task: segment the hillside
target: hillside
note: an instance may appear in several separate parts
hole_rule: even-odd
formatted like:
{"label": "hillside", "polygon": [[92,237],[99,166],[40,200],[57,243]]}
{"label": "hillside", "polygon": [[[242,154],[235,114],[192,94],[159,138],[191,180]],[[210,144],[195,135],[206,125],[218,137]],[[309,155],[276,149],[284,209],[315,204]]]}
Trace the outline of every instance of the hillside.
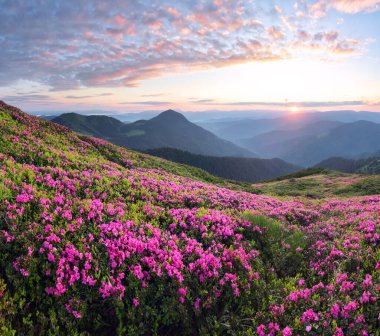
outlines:
{"label": "hillside", "polygon": [[212,174],[223,178],[246,182],[254,182],[272,178],[291,173],[299,169],[300,168],[296,166],[279,159],[238,158],[230,157],[218,157],[198,155],[183,151],[171,148],[161,148],[159,149],[153,149],[145,151],[146,153],[179,163],[194,166],[202,169]]}
{"label": "hillside", "polygon": [[375,174],[380,174],[380,157],[371,157],[363,159],[353,159],[338,157],[333,157],[322,161],[315,166],[318,167],[322,167],[343,172],[348,173],[354,173]]}
{"label": "hillside", "polygon": [[[16,108],[0,102],[0,329],[2,335],[260,335],[267,332],[276,335],[308,335],[309,331],[317,335],[378,333],[380,258],[378,246],[380,242],[379,196],[319,200],[315,202],[303,198],[282,200],[224,188],[172,174],[162,169],[164,161],[121,148],[102,140],[72,132],[67,128],[26,114]],[[175,169],[183,166],[167,163]]]}
{"label": "hillside", "polygon": [[70,128],[75,131],[86,134],[103,138],[118,145],[133,149],[142,150],[154,148],[169,147],[188,151],[192,153],[198,154],[219,156],[252,157],[253,153],[234,144],[225,140],[219,138],[213,134],[190,122],[181,114],[172,110],[168,110],[149,120],[140,120],[129,124],[125,124],[113,118],[105,116],[84,116],[73,113],[65,114],[53,119],[52,121]]}
{"label": "hillside", "polygon": [[319,167],[302,170],[276,179],[267,181],[263,183],[256,183],[252,185],[252,191],[256,193],[274,196],[282,196],[305,197],[312,199],[321,199],[338,197],[376,195],[380,195],[380,175],[375,175],[371,176],[360,174],[348,174]]}
{"label": "hillside", "polygon": [[112,138],[115,134],[120,132],[120,130],[125,124],[117,119],[111,117],[99,115],[93,115],[87,116],[75,113],[67,113],[53,118],[52,121],[56,123],[60,124],[76,131],[83,134],[103,138]]}

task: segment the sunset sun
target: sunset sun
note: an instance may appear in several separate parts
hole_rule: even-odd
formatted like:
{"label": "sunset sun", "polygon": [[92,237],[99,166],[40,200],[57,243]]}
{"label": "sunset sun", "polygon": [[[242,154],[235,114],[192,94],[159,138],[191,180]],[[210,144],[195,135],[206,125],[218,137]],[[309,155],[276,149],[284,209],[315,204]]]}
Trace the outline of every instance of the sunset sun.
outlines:
{"label": "sunset sun", "polygon": [[300,110],[301,109],[297,106],[291,106],[290,109],[289,109],[292,114],[297,114]]}

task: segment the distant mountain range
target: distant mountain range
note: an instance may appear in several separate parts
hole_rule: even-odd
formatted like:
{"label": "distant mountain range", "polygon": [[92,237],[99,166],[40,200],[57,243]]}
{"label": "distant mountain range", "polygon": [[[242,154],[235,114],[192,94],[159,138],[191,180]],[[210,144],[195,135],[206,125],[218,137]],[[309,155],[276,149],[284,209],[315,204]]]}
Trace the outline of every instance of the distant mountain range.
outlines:
{"label": "distant mountain range", "polygon": [[298,139],[294,144],[293,148],[279,157],[292,163],[307,166],[314,165],[327,158],[335,156],[350,157],[356,156],[368,152],[372,152],[376,150],[380,150],[380,124],[366,121],[359,121],[351,123],[345,124],[332,129],[324,134]]}
{"label": "distant mountain range", "polygon": [[67,113],[53,119],[52,121],[70,128],[81,133],[98,137],[105,139],[118,145],[133,149],[142,150],[156,148],[169,147],[187,151],[197,154],[219,156],[250,157],[256,156],[253,152],[220,138],[208,131],[190,122],[181,114],[172,110],[168,110],[149,120],[141,120],[128,124],[126,124],[114,118],[106,116],[87,116],[74,113]]}
{"label": "distant mountain range", "polygon": [[241,118],[238,120],[214,120],[199,122],[198,124],[202,127],[212,132],[218,136],[231,141],[239,141],[243,139],[251,138],[257,135],[276,130],[296,130],[320,121],[334,121],[344,123],[350,123],[363,120],[380,123],[380,113],[370,112],[338,111],[329,111],[327,112],[316,112],[293,114],[287,114],[283,116],[275,118],[271,117],[258,119],[259,118]]}
{"label": "distant mountain range", "polygon": [[255,182],[273,178],[300,170],[300,167],[288,163],[280,159],[268,159],[246,158],[222,157],[206,156],[194,154],[176,149],[170,148],[162,148],[158,149],[152,149],[145,151],[146,153],[166,159],[175,162],[194,166],[202,169],[216,176],[239,181],[248,182]]}
{"label": "distant mountain range", "polygon": [[268,158],[275,157],[281,157],[311,138],[322,136],[338,126],[342,125],[342,122],[323,120],[311,124],[307,124],[300,128],[294,129],[282,129],[266,132],[247,139],[243,139],[239,141],[240,144],[257,152],[260,157]]}
{"label": "distant mountain range", "polygon": [[[380,113],[343,111],[343,112],[309,113],[278,118],[268,119],[229,121],[216,121],[208,125],[208,129],[215,129],[219,136],[191,122],[181,114],[172,110],[168,110],[148,120],[140,120],[127,124],[113,117],[97,115],[87,116],[74,113],[67,113],[53,119],[53,121],[81,133],[105,139],[114,143],[131,149],[142,150],[165,148],[173,148],[195,154],[219,157],[241,157],[250,158],[257,157],[266,159],[279,158],[296,166],[308,167],[313,166],[331,157],[342,157],[352,159],[362,159],[375,156],[374,152],[380,151],[380,124],[372,121],[362,120],[350,121],[361,116],[373,120],[380,120]],[[238,177],[242,176],[239,171]],[[189,161],[196,160],[188,158]]]}
{"label": "distant mountain range", "polygon": [[247,139],[243,139],[236,142],[239,144],[258,154],[259,157],[267,158],[278,157],[293,164],[300,165],[305,167],[314,165],[321,161],[331,157],[363,158],[373,156],[373,152],[380,150],[380,124],[368,121],[357,121],[349,123],[343,123],[338,121],[326,120],[319,120],[296,129],[288,129],[295,123],[290,123],[286,129],[274,130],[257,135]]}

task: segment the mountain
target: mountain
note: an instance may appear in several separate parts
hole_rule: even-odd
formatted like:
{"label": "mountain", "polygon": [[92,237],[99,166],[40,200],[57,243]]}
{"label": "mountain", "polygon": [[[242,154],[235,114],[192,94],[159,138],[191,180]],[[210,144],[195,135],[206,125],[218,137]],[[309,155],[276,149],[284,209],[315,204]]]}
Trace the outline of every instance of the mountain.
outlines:
{"label": "mountain", "polygon": [[302,128],[307,125],[322,121],[334,121],[342,123],[350,123],[363,120],[380,123],[380,113],[372,112],[338,111],[328,111],[326,112],[316,112],[289,114],[274,118],[263,118],[259,119],[255,118],[241,118],[240,120],[230,121],[213,121],[199,123],[199,125],[209,130],[218,136],[231,141],[238,142],[243,139],[248,139],[260,134],[276,130],[293,130]]}
{"label": "mountain", "polygon": [[158,149],[152,149],[145,151],[146,153],[179,163],[194,166],[202,169],[212,174],[220,177],[239,181],[250,182],[254,182],[272,178],[287,174],[299,170],[299,167],[288,163],[280,159],[268,159],[246,158],[224,157],[203,156],[171,148],[160,148]]}
{"label": "mountain", "polygon": [[279,119],[260,119],[258,120],[246,118],[245,119],[230,121],[224,121],[206,122],[198,123],[200,126],[212,132],[218,136],[224,139],[231,141],[238,141],[242,139],[250,137],[266,132],[276,129],[276,125]]}
{"label": "mountain", "polygon": [[363,159],[354,159],[339,157],[332,157],[322,161],[314,166],[318,167],[322,167],[330,169],[347,173],[353,173],[376,174],[380,174],[380,155],[376,157],[371,157]]}
{"label": "mountain", "polygon": [[301,145],[311,137],[320,137],[327,133],[331,130],[343,124],[337,121],[322,120],[309,124],[307,124],[300,128],[290,130],[286,129],[273,130],[269,132],[263,133],[250,138],[239,141],[239,144],[258,153],[262,157],[270,158],[273,157],[280,157],[289,151]]}
{"label": "mountain", "polygon": [[283,159],[292,163],[307,166],[314,165],[327,158],[335,156],[353,156],[368,152],[373,152],[380,149],[380,124],[366,121],[358,121],[339,126],[322,135],[304,138],[300,141],[296,141],[292,149],[280,156]]}
{"label": "mountain", "polygon": [[323,120],[304,125],[300,128],[291,130],[275,130],[258,135],[248,139],[242,140],[238,143],[255,152],[260,156],[265,158],[278,157],[284,160],[300,166],[312,166],[325,159],[337,156],[351,158],[363,158],[367,157],[372,153],[380,149],[380,124],[367,121],[358,121],[351,123],[343,123],[335,121],[326,120]]}
{"label": "mountain", "polygon": [[52,121],[68,127],[78,132],[103,138],[118,145],[133,149],[142,150],[155,148],[168,147],[184,150],[198,154],[220,156],[253,157],[253,153],[230,142],[219,138],[210,132],[190,122],[181,114],[172,110],[168,110],[149,120],[140,120],[129,124],[125,124],[113,118],[105,116],[84,116],[73,113],[64,114]]}
{"label": "mountain", "polygon": [[66,113],[52,119],[53,122],[60,124],[76,131],[83,134],[88,135],[104,138],[110,138],[114,136],[114,134],[119,132],[122,126],[126,125],[118,120],[114,118],[106,116],[99,115],[93,115],[87,116],[75,113]]}

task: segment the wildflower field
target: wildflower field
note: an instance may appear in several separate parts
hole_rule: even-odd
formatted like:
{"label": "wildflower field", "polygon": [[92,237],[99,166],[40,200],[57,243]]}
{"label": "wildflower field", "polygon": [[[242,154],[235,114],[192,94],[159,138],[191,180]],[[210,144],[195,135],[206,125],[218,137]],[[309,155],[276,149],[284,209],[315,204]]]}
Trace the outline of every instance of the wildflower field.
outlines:
{"label": "wildflower field", "polygon": [[156,166],[153,158],[120,148],[105,141],[76,134],[66,128],[26,114],[13,107],[0,102],[0,335],[320,335],[380,335],[380,195],[347,198],[311,200],[304,198],[287,198],[283,200],[226,188],[170,173]]}

